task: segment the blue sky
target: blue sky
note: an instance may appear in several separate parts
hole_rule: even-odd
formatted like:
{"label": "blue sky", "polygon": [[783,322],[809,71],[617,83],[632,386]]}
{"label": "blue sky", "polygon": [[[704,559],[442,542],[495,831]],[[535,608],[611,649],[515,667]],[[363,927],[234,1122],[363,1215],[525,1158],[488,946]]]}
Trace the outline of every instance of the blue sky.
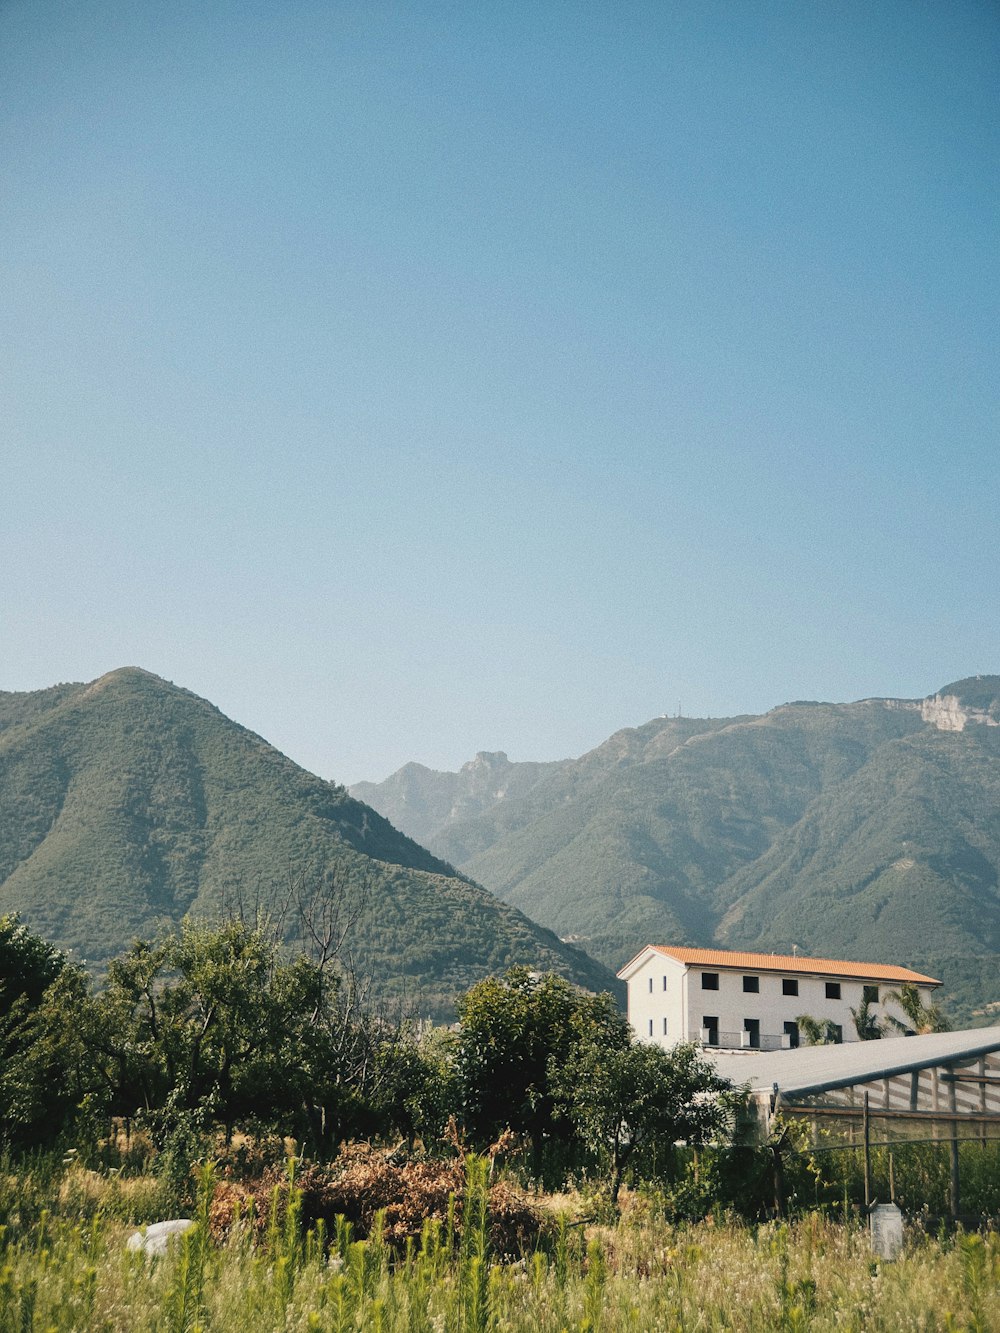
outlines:
{"label": "blue sky", "polygon": [[117,3],[10,0],[0,10],[0,462],[0,689],[31,689],[136,663],[199,692],[324,777],[378,779],[408,759],[453,768],[483,747],[530,759],[571,755],[656,714],[760,711],[789,699],[923,694],[960,675],[1000,670],[1000,455],[997,432],[999,11],[993,3],[545,3]]}

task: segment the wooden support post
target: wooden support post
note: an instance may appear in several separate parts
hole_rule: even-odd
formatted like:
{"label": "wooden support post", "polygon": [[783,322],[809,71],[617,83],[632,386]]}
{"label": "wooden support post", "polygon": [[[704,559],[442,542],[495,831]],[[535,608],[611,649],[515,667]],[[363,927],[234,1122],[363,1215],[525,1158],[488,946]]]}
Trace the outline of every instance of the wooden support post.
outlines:
{"label": "wooden support post", "polygon": [[890,1202],[895,1203],[895,1190],[894,1167],[894,1161],[892,1152],[890,1150],[889,1155],[889,1182]]}
{"label": "wooden support post", "polygon": [[779,1140],[771,1145],[775,1212],[778,1217],[783,1217],[785,1213],[785,1191],[783,1165],[781,1153],[785,1137],[783,1134]]}
{"label": "wooden support post", "polygon": [[[940,1109],[939,1094],[939,1074],[936,1067],[931,1070],[932,1082],[932,1089],[933,1109],[936,1113]],[[935,1122],[933,1133],[935,1139],[939,1138],[939,1128]]]}
{"label": "wooden support post", "polygon": [[[852,1108],[856,1105],[856,1087],[852,1085],[848,1088],[849,1099],[849,1103]],[[857,1131],[854,1121],[852,1120],[850,1126],[850,1140],[853,1144],[856,1141]]]}
{"label": "wooden support post", "polygon": [[[952,1218],[957,1221],[960,1210],[959,1140],[959,1125],[956,1118],[951,1125],[952,1136],[950,1142],[951,1175],[950,1192],[950,1205]],[[949,1082],[949,1108],[953,1115],[957,1115],[957,1088],[955,1082],[952,1078]]]}
{"label": "wooden support post", "polygon": [[[978,1063],[978,1073],[981,1081],[979,1086],[980,1096],[980,1111],[985,1114],[987,1109],[986,1061],[985,1056],[980,1056]],[[984,1146],[987,1141],[986,1130],[986,1125],[983,1121],[980,1132],[981,1136],[981,1141]]]}
{"label": "wooden support post", "polygon": [[872,1198],[870,1135],[869,1094],[867,1089],[864,1094],[863,1105],[863,1148],[865,1205],[866,1213],[870,1210]]}
{"label": "wooden support post", "polygon": [[910,1109],[914,1111],[918,1109],[919,1097],[920,1071],[912,1071],[910,1078]]}

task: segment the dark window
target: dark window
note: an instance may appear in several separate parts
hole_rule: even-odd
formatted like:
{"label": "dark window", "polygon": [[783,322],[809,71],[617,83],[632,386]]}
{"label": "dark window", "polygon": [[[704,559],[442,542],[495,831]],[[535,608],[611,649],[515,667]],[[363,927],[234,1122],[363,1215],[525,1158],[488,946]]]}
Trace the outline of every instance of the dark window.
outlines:
{"label": "dark window", "polygon": [[702,1020],[702,1030],[707,1033],[706,1040],[708,1045],[718,1045],[718,1016],[704,1016]]}
{"label": "dark window", "polygon": [[717,991],[719,988],[719,974],[710,972],[705,972],[701,974],[701,981],[702,989]]}
{"label": "dark window", "polygon": [[783,996],[798,996],[799,992],[799,986],[798,979],[783,978],[782,983],[782,992]]}
{"label": "dark window", "polygon": [[663,1035],[667,1036],[668,1032],[668,1021],[665,1016],[663,1019]]}
{"label": "dark window", "polygon": [[649,992],[652,993],[653,991],[653,978],[651,976],[648,983],[649,988]]}
{"label": "dark window", "polygon": [[667,977],[663,975],[663,986],[662,984],[663,991],[667,991]]}
{"label": "dark window", "polygon": [[841,1025],[837,1024],[831,1024],[831,1026],[833,1037],[833,1041],[838,1044],[843,1043],[843,1029]]}
{"label": "dark window", "polygon": [[799,1047],[800,1038],[798,1024],[794,1021],[784,1021],[784,1032],[789,1038],[789,1045],[792,1049]]}
{"label": "dark window", "polygon": [[649,1021],[649,1036],[652,1037],[653,1035],[653,1028],[654,1024],[652,1018]]}
{"label": "dark window", "polygon": [[825,994],[827,999],[841,999],[841,983],[837,982],[825,982]]}
{"label": "dark window", "polygon": [[759,977],[755,976],[743,975],[743,991],[746,993],[759,993]]}
{"label": "dark window", "polygon": [[757,1019],[745,1018],[743,1022],[743,1027],[744,1031],[749,1037],[749,1045],[757,1049],[760,1045],[760,1021]]}
{"label": "dark window", "polygon": [[865,985],[863,988],[863,1002],[870,1004],[878,1004],[879,1000],[879,989],[877,985]]}

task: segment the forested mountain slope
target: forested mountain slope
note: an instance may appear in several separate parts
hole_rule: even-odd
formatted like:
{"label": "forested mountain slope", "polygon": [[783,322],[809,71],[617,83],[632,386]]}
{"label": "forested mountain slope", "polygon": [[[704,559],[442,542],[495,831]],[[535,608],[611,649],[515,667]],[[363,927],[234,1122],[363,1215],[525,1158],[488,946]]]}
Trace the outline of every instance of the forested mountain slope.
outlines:
{"label": "forested mountain slope", "polygon": [[[616,735],[581,759],[560,762],[514,799],[500,798],[472,819],[450,815],[424,835],[428,846],[513,903],[614,967],[651,939],[893,959],[940,971],[967,1007],[1000,997],[1000,677],[979,677],[952,684],[924,700],[872,699],[850,704],[791,703],[759,717],[712,720],[662,718]],[[381,790],[367,788],[372,805],[382,808]],[[394,810],[401,827],[407,828],[405,809]]]}
{"label": "forested mountain slope", "polygon": [[159,923],[192,912],[213,916],[237,900],[282,902],[291,883],[307,897],[339,895],[352,912],[364,906],[350,941],[352,953],[384,994],[406,991],[428,1009],[444,1012],[458,989],[515,961],[559,972],[595,989],[611,984],[609,973],[455,871],[339,787],[304,771],[257,736],[226,718],[211,704],[144,671],[127,667],[87,685],[65,685],[27,694],[0,693],[0,912],[19,911],[32,928],[98,966],[135,937],[153,934]]}

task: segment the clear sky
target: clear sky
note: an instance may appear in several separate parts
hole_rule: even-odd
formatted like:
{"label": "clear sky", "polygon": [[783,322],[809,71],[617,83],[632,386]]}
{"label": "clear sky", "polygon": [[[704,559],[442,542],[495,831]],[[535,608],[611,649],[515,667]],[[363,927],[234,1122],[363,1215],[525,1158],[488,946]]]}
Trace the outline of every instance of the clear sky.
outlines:
{"label": "clear sky", "polygon": [[998,103],[1000,8],[990,0],[766,0],[445,2],[349,0],[4,0],[0,31],[0,689],[31,689],[136,663],[206,696],[314,771],[344,781],[382,777],[407,760],[454,768],[479,749],[506,749],[513,758],[562,758],[660,713],[758,712],[790,699],[923,694],[958,676],[1000,670],[1000,449],[998,445]]}

